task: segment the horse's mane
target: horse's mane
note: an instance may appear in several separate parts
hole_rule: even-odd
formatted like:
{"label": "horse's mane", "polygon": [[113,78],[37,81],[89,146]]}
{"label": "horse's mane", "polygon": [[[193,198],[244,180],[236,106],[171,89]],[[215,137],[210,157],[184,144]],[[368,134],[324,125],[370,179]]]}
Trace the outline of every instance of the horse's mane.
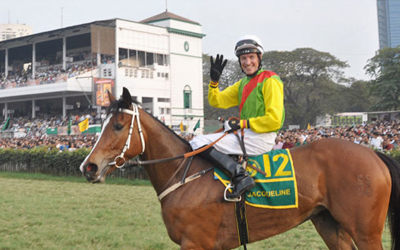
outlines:
{"label": "horse's mane", "polygon": [[[118,99],[120,100],[115,100],[112,102],[111,103],[107,111],[107,116],[110,114],[116,115],[116,116],[120,113],[119,110],[125,108],[126,108],[122,98]],[[184,139],[180,136],[178,135],[171,129],[154,116],[143,109],[145,112],[159,124],[163,126],[165,129],[171,133],[182,142],[191,148],[190,144]],[[138,105],[141,106],[141,103],[139,102],[135,99],[132,100],[133,103]]]}

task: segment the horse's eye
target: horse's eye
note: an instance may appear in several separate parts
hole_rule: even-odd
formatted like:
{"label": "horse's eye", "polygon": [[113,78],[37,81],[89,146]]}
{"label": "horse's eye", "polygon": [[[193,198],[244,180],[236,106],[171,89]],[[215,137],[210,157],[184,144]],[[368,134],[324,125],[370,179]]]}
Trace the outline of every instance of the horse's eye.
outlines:
{"label": "horse's eye", "polygon": [[118,131],[122,130],[123,127],[124,126],[118,123],[117,122],[114,126],[114,130]]}

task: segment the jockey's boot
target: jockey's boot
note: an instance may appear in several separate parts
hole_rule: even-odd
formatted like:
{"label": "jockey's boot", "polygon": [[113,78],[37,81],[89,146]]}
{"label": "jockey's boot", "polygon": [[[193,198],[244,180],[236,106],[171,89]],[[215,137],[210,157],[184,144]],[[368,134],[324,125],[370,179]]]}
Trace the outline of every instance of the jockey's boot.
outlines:
{"label": "jockey's boot", "polygon": [[252,177],[248,175],[248,174],[242,166],[236,162],[230,157],[216,150],[216,149],[212,147],[199,154],[217,166],[221,170],[229,176],[232,180],[232,184],[234,185],[232,193],[227,192],[227,198],[231,199],[240,197],[245,191],[249,190],[254,187],[255,183]]}

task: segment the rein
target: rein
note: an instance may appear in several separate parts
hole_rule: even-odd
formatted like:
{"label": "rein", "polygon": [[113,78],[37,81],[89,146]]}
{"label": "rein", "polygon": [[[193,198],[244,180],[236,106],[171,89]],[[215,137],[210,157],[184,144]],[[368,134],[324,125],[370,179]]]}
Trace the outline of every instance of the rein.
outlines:
{"label": "rein", "polygon": [[180,155],[174,157],[166,158],[151,160],[141,161],[138,159],[132,164],[128,166],[152,164],[170,161],[181,158],[187,159],[188,158],[198,154],[206,150],[211,147],[229,133],[224,133],[222,136],[215,141],[203,147],[193,151]]}

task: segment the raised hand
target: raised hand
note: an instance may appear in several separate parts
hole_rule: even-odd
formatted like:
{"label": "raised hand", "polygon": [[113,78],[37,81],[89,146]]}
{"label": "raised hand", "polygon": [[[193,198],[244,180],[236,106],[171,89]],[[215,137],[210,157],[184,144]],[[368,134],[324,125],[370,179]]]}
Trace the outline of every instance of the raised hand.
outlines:
{"label": "raised hand", "polygon": [[211,66],[210,73],[210,77],[213,82],[218,82],[222,73],[223,70],[227,63],[227,59],[224,60],[222,55],[217,54],[215,61],[214,63],[214,60],[212,56],[210,58]]}

